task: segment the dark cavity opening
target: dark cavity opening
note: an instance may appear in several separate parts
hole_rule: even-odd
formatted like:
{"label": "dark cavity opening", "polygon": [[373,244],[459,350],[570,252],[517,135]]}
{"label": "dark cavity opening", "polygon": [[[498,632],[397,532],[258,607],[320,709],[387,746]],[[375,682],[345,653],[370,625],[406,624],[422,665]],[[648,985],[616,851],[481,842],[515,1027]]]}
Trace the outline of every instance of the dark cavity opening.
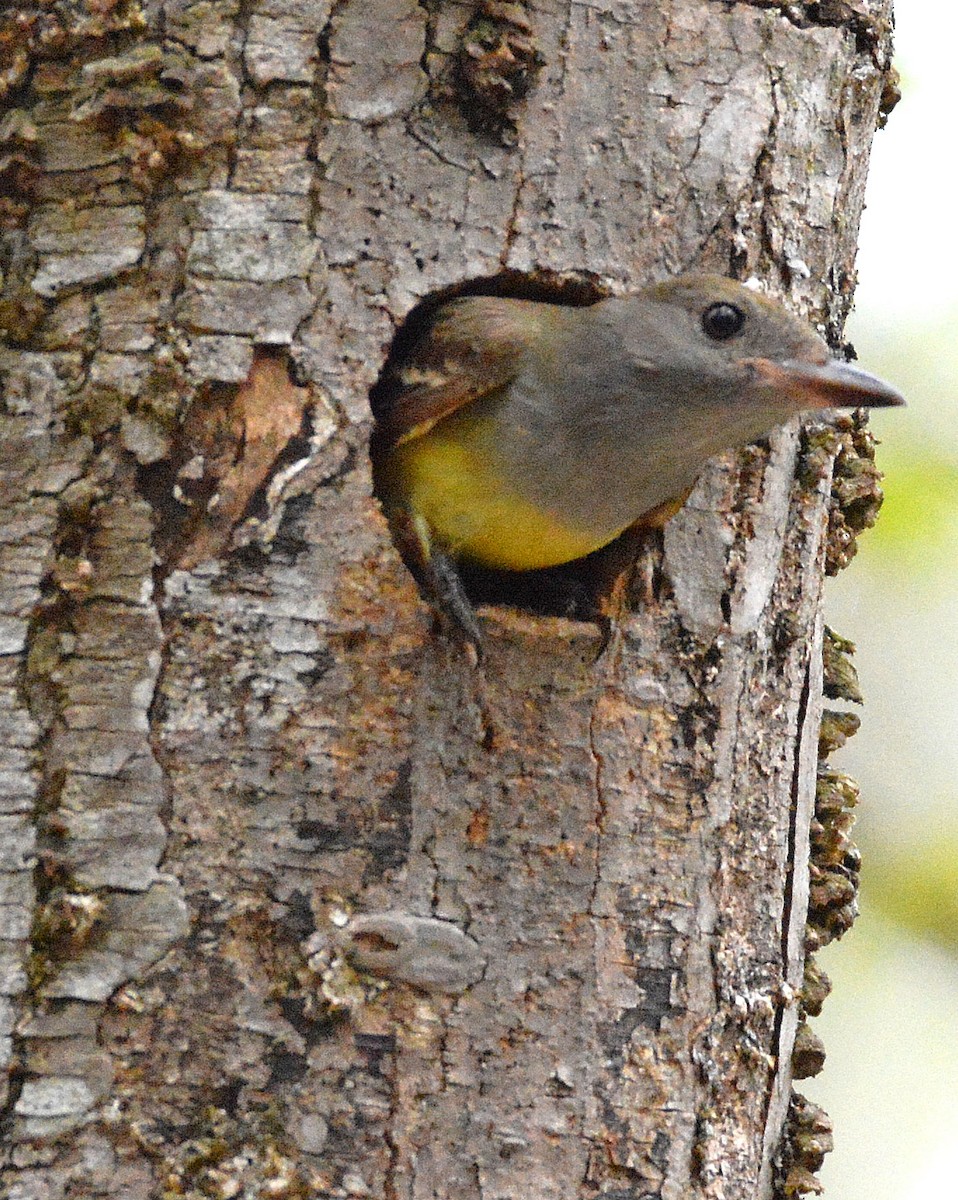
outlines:
{"label": "dark cavity opening", "polygon": [[[494,570],[464,559],[457,564],[465,591],[472,604],[503,604],[535,614],[590,620],[602,618],[604,600],[624,571],[634,561],[639,548],[634,535],[627,531],[620,539],[586,557],[555,567],[521,571]],[[378,499],[383,500],[380,464],[391,443],[382,430],[395,404],[401,403],[401,389],[395,376],[422,337],[437,309],[452,299],[465,296],[491,296],[586,307],[612,294],[603,284],[585,277],[546,272],[531,274],[508,271],[496,275],[469,280],[432,293],[413,308],[395,334],[380,375],[370,391],[370,406],[376,422],[370,444],[374,490]],[[413,576],[418,574],[400,539],[393,538]]]}

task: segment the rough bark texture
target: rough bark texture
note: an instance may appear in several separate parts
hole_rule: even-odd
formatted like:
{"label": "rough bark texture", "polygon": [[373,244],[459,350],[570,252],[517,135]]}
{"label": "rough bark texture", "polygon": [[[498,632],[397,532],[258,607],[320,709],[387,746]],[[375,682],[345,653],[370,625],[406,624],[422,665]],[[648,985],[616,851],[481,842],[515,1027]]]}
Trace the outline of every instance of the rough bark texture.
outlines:
{"label": "rough bark texture", "polygon": [[[511,5],[433,0],[73,1],[9,6],[0,16],[3,325],[4,469],[0,562],[3,813],[0,817],[1,1021],[12,1072],[5,1110],[5,1195],[27,1198],[241,1196],[749,1198],[812,1186],[817,1150],[782,1150],[803,969],[810,822],[821,706],[821,576],[868,509],[872,480],[860,433],[788,430],[710,470],[666,533],[660,599],[637,607],[603,656],[592,626],[490,611],[486,706],[498,735],[484,741],[472,672],[436,637],[369,491],[367,395],[398,322],[429,293],[479,277],[574,278],[617,290],[691,266],[758,276],[835,334],[847,310],[867,155],[888,68],[887,0],[784,4],[633,0]],[[819,870],[819,910],[845,913],[851,898]],[[792,1125],[814,1142],[815,1121],[793,1108]],[[836,507],[831,461],[837,448],[845,464]]]}

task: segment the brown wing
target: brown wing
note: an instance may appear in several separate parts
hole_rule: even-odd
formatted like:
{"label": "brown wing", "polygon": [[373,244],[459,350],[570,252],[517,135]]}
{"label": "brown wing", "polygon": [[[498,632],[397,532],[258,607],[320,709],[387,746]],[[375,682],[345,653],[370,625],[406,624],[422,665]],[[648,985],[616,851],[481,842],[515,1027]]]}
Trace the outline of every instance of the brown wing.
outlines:
{"label": "brown wing", "polygon": [[376,440],[383,449],[419,437],[458,408],[509,383],[519,370],[524,352],[539,334],[542,309],[548,307],[531,302],[492,297],[461,297],[440,307],[406,353],[401,352],[388,364],[372,395],[377,422]]}

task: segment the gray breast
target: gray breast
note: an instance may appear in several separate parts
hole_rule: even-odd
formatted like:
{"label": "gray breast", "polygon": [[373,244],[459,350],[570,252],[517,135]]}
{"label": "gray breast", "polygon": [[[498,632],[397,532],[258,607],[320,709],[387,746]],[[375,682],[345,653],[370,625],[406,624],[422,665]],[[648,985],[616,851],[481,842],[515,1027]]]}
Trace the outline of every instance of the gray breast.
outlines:
{"label": "gray breast", "polygon": [[494,441],[509,478],[515,481],[523,497],[583,528],[611,536],[646,512],[685,491],[694,481],[703,462],[718,449],[714,419],[685,420],[681,432],[676,426],[677,407],[673,400],[662,402],[651,373],[629,368],[610,331],[598,329],[587,362],[573,356],[565,360],[570,366],[560,374],[555,362],[531,362],[492,408],[498,432]]}

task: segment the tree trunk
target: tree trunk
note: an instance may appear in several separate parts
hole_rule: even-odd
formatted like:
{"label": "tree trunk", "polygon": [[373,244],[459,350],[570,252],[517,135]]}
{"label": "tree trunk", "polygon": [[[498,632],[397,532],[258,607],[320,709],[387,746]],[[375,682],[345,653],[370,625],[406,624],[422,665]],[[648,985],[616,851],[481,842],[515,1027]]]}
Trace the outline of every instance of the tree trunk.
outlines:
{"label": "tree trunk", "polygon": [[[855,425],[794,427],[711,467],[665,535],[659,595],[633,607],[604,653],[593,625],[488,608],[485,684],[435,631],[370,494],[368,396],[398,323],[422,297],[478,277],[491,289],[629,288],[688,267],[761,278],[836,337],[849,305],[865,168],[889,64],[888,0],[794,4],[632,0],[530,5],[421,0],[252,0],[245,2],[74,0],[63,6],[21,3],[0,14],[0,81],[10,107],[2,122],[4,485],[0,550],[4,802],[0,859],[3,1025],[13,1070],[5,1111],[5,1194],[22,1198],[223,1196],[520,1197],[762,1198],[809,1189],[828,1133],[819,1114],[789,1102],[795,1029],[817,1001],[802,985],[821,698],[823,569],[847,557],[875,502],[866,436]],[[816,943],[840,930],[853,905],[846,838],[841,861],[814,864]],[[819,818],[849,807],[848,784],[833,776]]]}

